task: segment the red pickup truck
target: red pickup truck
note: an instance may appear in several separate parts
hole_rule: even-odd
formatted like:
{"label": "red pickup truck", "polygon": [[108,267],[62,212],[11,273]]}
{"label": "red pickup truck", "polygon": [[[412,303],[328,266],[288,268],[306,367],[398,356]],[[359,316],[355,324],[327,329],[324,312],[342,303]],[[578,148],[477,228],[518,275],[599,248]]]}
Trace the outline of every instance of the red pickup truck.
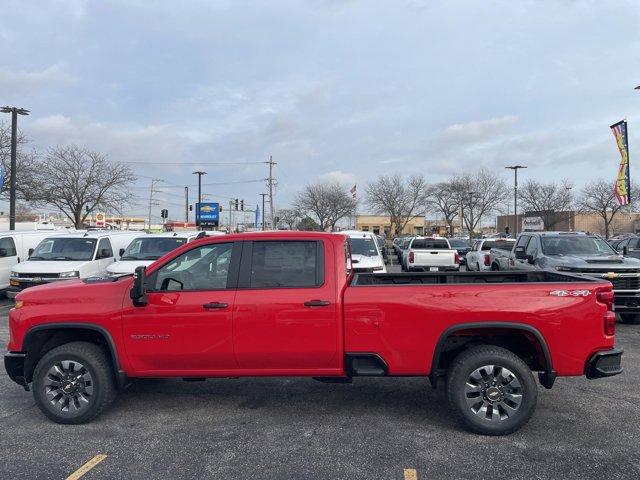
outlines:
{"label": "red pickup truck", "polygon": [[348,241],[344,235],[307,232],[269,232],[210,237],[188,243],[131,276],[67,281],[31,288],[19,294],[9,315],[10,338],[4,364],[10,377],[28,390],[31,386],[35,400],[44,414],[55,422],[74,424],[90,421],[105,409],[131,377],[180,377],[191,380],[213,377],[263,376],[308,376],[323,381],[350,381],[353,376],[425,376],[435,388],[442,376],[446,381],[446,391],[454,414],[469,430],[490,435],[508,434],[520,428],[532,416],[537,398],[536,371],[543,387],[551,388],[557,376],[605,377],[621,373],[621,350],[615,348],[612,285],[607,281],[548,271],[403,273],[399,274],[352,273]]}

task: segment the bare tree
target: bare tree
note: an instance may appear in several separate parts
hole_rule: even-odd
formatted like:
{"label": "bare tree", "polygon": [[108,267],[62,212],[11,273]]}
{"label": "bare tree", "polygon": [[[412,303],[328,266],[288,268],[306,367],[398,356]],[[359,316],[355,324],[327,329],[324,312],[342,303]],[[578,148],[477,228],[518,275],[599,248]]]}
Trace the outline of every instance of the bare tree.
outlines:
{"label": "bare tree", "polygon": [[303,214],[308,214],[314,216],[318,223],[321,230],[334,229],[337,222],[341,219],[354,214],[356,210],[357,202],[347,190],[347,189],[337,183],[324,182],[315,184],[308,185],[297,195],[294,208]]}
{"label": "bare tree", "polygon": [[283,209],[278,210],[277,215],[279,219],[280,224],[284,225],[288,230],[295,230],[302,217],[299,210],[293,208]]}
{"label": "bare tree", "polygon": [[[614,218],[624,207],[618,204],[614,191],[614,183],[603,179],[599,179],[588,184],[582,189],[578,201],[578,210],[585,213],[596,213],[603,219],[605,238],[609,238]],[[632,203],[637,199],[640,192],[640,188],[636,185],[632,185],[631,194]]]}
{"label": "bare tree", "polygon": [[482,220],[499,209],[501,204],[507,200],[510,192],[506,185],[505,181],[494,173],[484,169],[481,169],[469,176],[455,178],[451,183],[459,204],[463,222],[469,233],[471,239],[476,229],[480,224]]}
{"label": "bare tree", "polygon": [[529,180],[522,185],[518,192],[518,196],[523,205],[524,210],[534,212],[542,219],[544,226],[544,230],[550,230],[557,224],[562,221],[567,219],[568,211],[572,209],[574,201],[572,190],[573,186],[569,181],[565,180],[558,182],[543,183],[533,180]]}
{"label": "bare tree", "polygon": [[445,221],[450,235],[453,235],[454,231],[453,223],[459,212],[459,204],[458,197],[455,190],[455,183],[451,180],[438,183],[429,187],[426,204],[428,211],[441,215]]}
{"label": "bare tree", "polygon": [[81,228],[88,215],[96,209],[111,209],[120,212],[120,207],[131,196],[127,189],[135,178],[130,168],[123,164],[108,161],[103,154],[73,145],[50,149],[44,159],[39,162],[36,181],[38,188],[28,194],[26,199],[33,203],[42,203],[55,206],[74,223],[76,228]]}
{"label": "bare tree", "polygon": [[[24,136],[22,132],[18,130],[17,143],[17,152],[16,165],[17,175],[16,194],[19,199],[23,199],[36,187],[34,177],[37,170],[37,154],[32,150],[27,150],[28,139]],[[0,195],[8,199],[11,170],[11,131],[10,126],[0,121],[0,160],[4,173],[4,177],[1,181],[0,190]]]}
{"label": "bare tree", "polygon": [[406,180],[400,174],[385,175],[366,186],[366,202],[375,213],[379,214],[388,215],[390,219],[392,232],[398,235],[402,232],[410,220],[425,213],[428,195],[428,186],[424,177],[420,175],[409,176]]}

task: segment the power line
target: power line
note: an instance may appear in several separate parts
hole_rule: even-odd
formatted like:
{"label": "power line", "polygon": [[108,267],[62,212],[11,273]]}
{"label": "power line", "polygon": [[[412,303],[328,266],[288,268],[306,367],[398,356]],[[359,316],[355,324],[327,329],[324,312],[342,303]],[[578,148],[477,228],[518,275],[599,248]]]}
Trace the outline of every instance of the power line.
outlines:
{"label": "power line", "polygon": [[160,163],[158,162],[136,161],[124,161],[118,163],[127,164],[146,164],[152,166],[161,166],[165,165],[170,166],[190,165],[223,166],[251,165],[262,164],[266,162],[262,161],[248,162],[164,162]]}

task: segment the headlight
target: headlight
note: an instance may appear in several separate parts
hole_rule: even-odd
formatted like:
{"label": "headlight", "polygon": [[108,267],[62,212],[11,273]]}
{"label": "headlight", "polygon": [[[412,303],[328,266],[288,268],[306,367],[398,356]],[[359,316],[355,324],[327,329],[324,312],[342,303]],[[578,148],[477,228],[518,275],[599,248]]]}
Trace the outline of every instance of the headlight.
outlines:
{"label": "headlight", "polygon": [[14,271],[11,271],[10,273],[10,277],[19,277],[19,273]]}
{"label": "headlight", "polygon": [[68,272],[62,272],[59,274],[59,278],[72,278],[79,277],[79,272],[77,271],[72,271]]}
{"label": "headlight", "polygon": [[573,271],[574,269],[572,267],[564,266],[557,266],[554,268],[558,271]]}

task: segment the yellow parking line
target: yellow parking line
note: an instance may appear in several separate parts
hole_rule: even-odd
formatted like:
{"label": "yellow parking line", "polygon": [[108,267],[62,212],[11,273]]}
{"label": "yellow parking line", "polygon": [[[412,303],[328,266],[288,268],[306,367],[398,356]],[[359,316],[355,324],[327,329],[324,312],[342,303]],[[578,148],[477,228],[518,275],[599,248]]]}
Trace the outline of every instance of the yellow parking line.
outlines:
{"label": "yellow parking line", "polygon": [[93,468],[108,456],[103,454],[98,454],[91,459],[79,468],[69,476],[68,476],[66,480],[77,480]]}
{"label": "yellow parking line", "polygon": [[404,480],[418,480],[417,473],[416,469],[404,469]]}

